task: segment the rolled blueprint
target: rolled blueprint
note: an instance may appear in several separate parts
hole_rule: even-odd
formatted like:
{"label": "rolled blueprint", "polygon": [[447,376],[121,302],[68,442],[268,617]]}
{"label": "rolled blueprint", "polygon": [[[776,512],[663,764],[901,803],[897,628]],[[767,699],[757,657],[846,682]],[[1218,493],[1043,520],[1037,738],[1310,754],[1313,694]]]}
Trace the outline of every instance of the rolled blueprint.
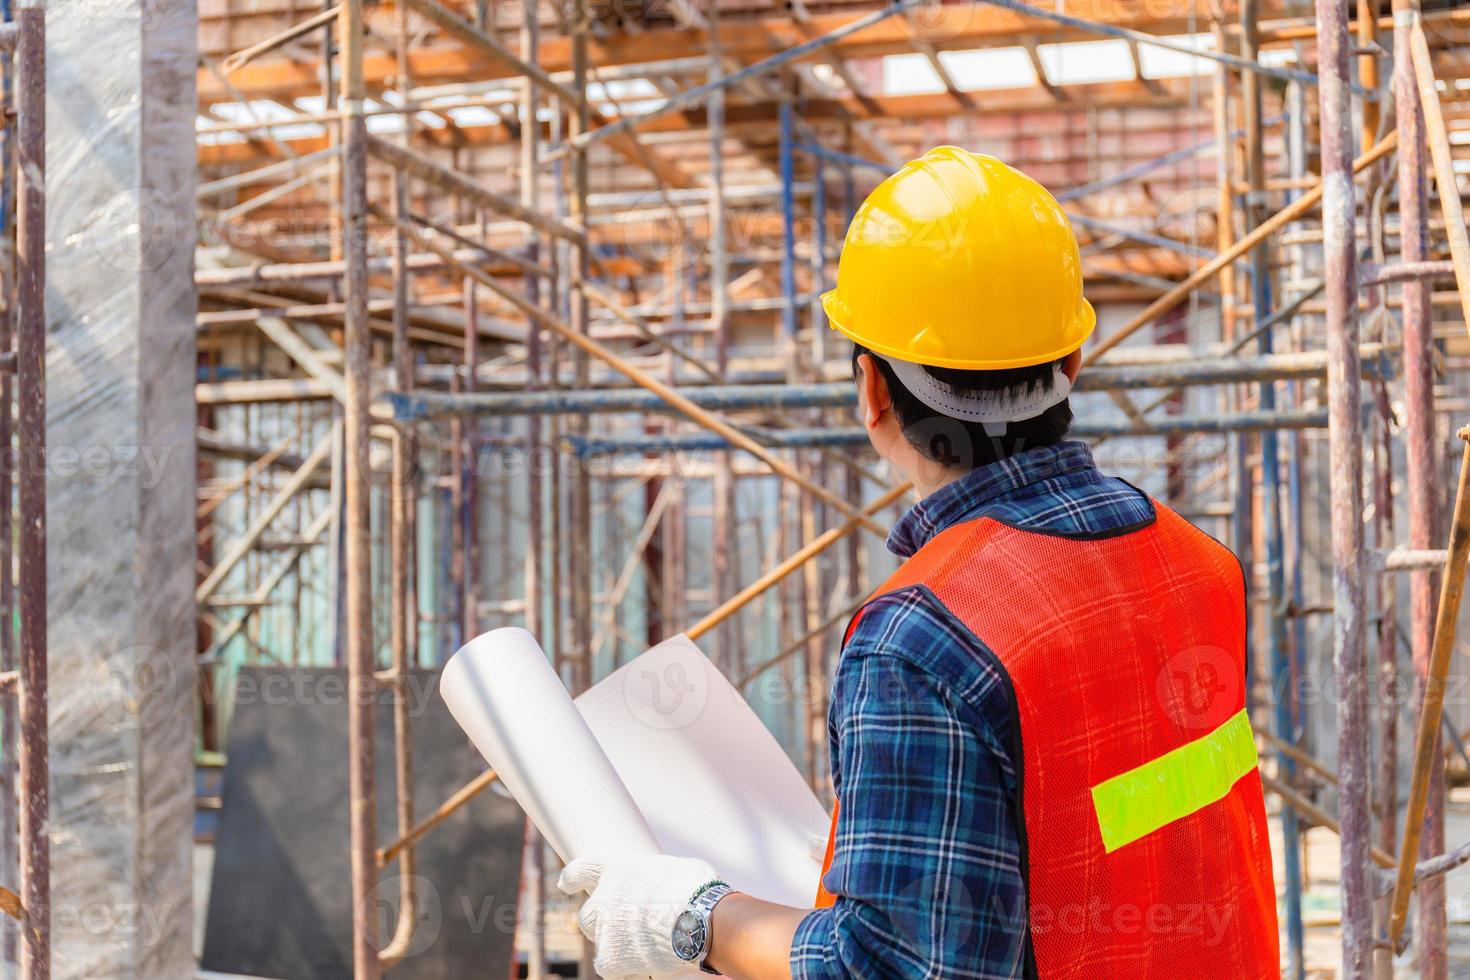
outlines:
{"label": "rolled blueprint", "polygon": [[440,688],[448,709],[543,836],[565,862],[581,856],[659,853],[654,835],[533,635],[522,628],[506,627],[482,634],[458,650],[444,667]]}
{"label": "rolled blueprint", "polygon": [[809,907],[815,895],[821,868],[811,851],[826,844],[829,816],[788,756],[746,701],[691,640],[680,634],[642,654],[580,695],[575,703],[611,761],[665,853],[703,858],[734,888],[762,899],[796,907]]}

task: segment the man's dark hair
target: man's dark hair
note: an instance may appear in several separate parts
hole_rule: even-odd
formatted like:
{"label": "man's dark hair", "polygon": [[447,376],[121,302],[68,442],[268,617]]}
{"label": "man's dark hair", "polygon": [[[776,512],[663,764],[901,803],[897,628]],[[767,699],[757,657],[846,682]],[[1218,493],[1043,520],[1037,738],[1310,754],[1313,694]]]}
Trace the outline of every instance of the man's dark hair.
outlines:
{"label": "man's dark hair", "polygon": [[[1027,449],[1053,445],[1065,438],[1073,418],[1069,402],[1066,398],[1036,417],[1008,424],[1003,436],[989,436],[982,423],[946,417],[921,402],[903,384],[882,356],[872,356],[886,383],[895,415],[908,442],[927,459],[957,469],[971,469],[1002,459]],[[1034,366],[991,371],[977,371],[924,366],[924,370],[960,395],[984,392],[1002,392],[1007,399],[1055,389],[1055,370],[1066,358]],[[859,356],[873,352],[855,343],[851,361],[856,380]]]}

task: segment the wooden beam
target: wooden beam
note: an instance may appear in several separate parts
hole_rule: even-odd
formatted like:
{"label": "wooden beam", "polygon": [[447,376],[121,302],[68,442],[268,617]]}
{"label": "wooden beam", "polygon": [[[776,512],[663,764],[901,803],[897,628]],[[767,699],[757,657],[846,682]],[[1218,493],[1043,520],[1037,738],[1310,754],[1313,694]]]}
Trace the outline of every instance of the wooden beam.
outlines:
{"label": "wooden beam", "polygon": [[933,45],[916,35],[911,40],[916,51],[923,55],[951,98],[955,100],[963,111],[973,110],[975,106],[973,98],[959,87],[956,81],[938,56],[939,52]]}
{"label": "wooden beam", "polygon": [[[1086,107],[1109,108],[1178,108],[1188,105],[1188,79],[1160,79],[1157,93],[1145,90],[1132,80],[1060,86],[1068,98],[1064,105],[1048,92],[1033,86],[964,91],[974,108],[966,109],[947,93],[870,96],[883,117],[908,120],[950,117],[971,112],[1016,114],[1070,111]],[[737,133],[743,129],[767,130],[776,124],[778,107],[774,101],[756,104],[743,101],[726,105],[726,133]],[[802,118],[810,123],[833,122],[864,114],[862,102],[853,96],[835,99],[813,99],[802,102]],[[243,165],[263,158],[260,151],[243,142],[200,145],[199,158],[201,168]],[[687,112],[655,120],[638,128],[640,134],[690,133],[693,139],[706,127],[705,108],[697,107]],[[499,123],[462,126],[460,133],[465,146],[511,145],[516,143]],[[300,156],[327,147],[325,135],[281,141]]]}
{"label": "wooden beam", "polygon": [[[925,10],[930,37],[947,39],[934,47],[945,51],[1018,44],[1028,34],[1051,42],[1085,37],[1075,30],[1001,9],[967,4],[944,4]],[[787,17],[722,23],[720,42],[725,56],[745,61],[756,60],[806,41],[809,30],[824,35],[853,20],[851,13],[813,15],[808,24],[797,24]],[[591,62],[601,66],[616,66],[700,55],[709,44],[706,30],[664,28],[636,34],[623,31],[589,41]],[[1198,0],[1185,0],[1177,4],[1117,4],[1107,0],[1070,0],[1066,11],[1074,17],[1163,34],[1184,34],[1190,29],[1191,11],[1201,19],[1209,15],[1208,5]],[[418,47],[408,52],[408,71],[418,85],[429,85],[466,79],[492,80],[514,77],[518,73],[486,53],[457,45],[435,44]],[[233,85],[248,98],[292,97],[316,93],[320,87],[320,64],[315,61],[297,62],[271,60],[248,63],[232,75]],[[912,27],[902,18],[890,18],[833,44],[831,54],[844,59],[878,57],[912,51]],[[571,69],[571,40],[564,36],[544,39],[539,47],[540,67],[549,73]],[[399,70],[393,52],[377,51],[363,54],[363,72],[367,84],[386,84]],[[198,79],[198,96],[202,103],[226,101],[228,97],[217,79],[205,72]],[[820,61],[824,56],[819,50],[803,60]]]}
{"label": "wooden beam", "polygon": [[1162,90],[1156,80],[1145,77],[1141,60],[1141,54],[1139,44],[1136,40],[1128,39],[1127,43],[1136,82],[1154,94],[1160,94]]}
{"label": "wooden beam", "polygon": [[527,76],[533,79],[539,87],[551,93],[572,109],[580,108],[584,101],[580,94],[556,81],[540,66],[526,63],[511,52],[494,36],[440,4],[437,0],[405,0],[413,11],[493,61],[499,69],[508,70],[511,74]]}
{"label": "wooden beam", "polygon": [[[823,61],[830,66],[847,87],[868,115],[881,115],[881,110],[852,73],[845,61],[829,48],[822,49]],[[812,15],[803,0],[789,0],[793,20],[803,31],[806,41],[819,36],[821,32],[812,26]]]}
{"label": "wooden beam", "polygon": [[1068,102],[1068,96],[1055,84],[1050,79],[1046,68],[1039,56],[1038,45],[1035,39],[1029,37],[1024,39],[1023,45],[1034,71],[1038,84],[1049,93],[1056,102]]}

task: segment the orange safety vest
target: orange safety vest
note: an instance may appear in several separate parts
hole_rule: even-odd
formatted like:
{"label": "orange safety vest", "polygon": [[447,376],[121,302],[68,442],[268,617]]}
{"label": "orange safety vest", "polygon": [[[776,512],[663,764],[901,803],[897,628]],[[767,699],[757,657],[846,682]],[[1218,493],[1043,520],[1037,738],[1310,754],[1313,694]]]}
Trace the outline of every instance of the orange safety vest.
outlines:
{"label": "orange safety vest", "polygon": [[[1155,521],[1111,535],[1067,536],[1022,530],[985,517],[946,529],[927,543],[876,592],[875,596],[915,586],[926,589],[982,642],[1012,686],[1022,757],[1022,850],[1028,897],[1029,974],[1045,978],[1141,977],[1246,980],[1280,976],[1276,907],[1262,786],[1245,706],[1246,608],[1242,569],[1232,552],[1157,502]],[[839,813],[834,811],[817,905],[833,903],[824,882],[835,850]]]}

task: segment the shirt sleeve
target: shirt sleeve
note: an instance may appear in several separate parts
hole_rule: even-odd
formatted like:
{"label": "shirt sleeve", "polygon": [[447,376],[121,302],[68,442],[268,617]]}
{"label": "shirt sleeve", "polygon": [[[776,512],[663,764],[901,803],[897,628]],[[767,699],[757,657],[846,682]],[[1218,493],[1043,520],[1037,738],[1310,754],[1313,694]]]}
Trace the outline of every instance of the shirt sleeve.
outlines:
{"label": "shirt sleeve", "polygon": [[834,681],[830,719],[837,796],[841,807],[834,861],[823,883],[837,898],[833,907],[813,911],[798,925],[789,963],[796,980],[855,977],[1008,978],[1021,976],[1025,964],[1026,898],[1013,765],[985,706],[986,672],[976,665],[973,676],[940,678],[923,660],[942,651],[950,664],[970,655],[973,637],[957,629],[947,615],[910,601],[867,611],[842,657]]}

